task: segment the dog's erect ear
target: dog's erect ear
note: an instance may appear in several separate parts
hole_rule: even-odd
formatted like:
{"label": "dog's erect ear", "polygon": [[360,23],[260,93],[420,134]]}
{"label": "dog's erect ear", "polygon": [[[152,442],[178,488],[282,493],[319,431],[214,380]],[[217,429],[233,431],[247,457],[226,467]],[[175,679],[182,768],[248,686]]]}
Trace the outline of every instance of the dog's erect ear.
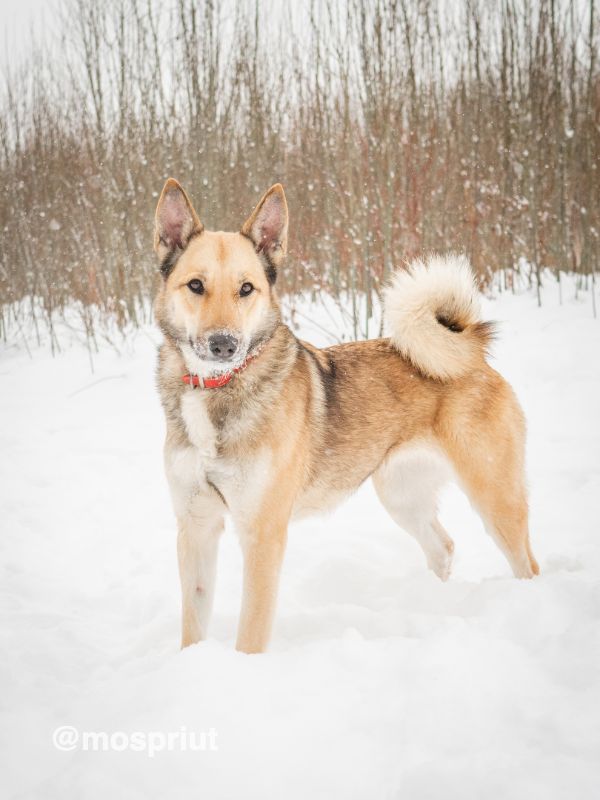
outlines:
{"label": "dog's erect ear", "polygon": [[155,228],[154,249],[162,260],[177,248],[181,250],[185,249],[191,237],[202,232],[203,227],[185,191],[176,180],[169,178],[165,184],[158,202],[155,217]]}
{"label": "dog's erect ear", "polygon": [[[279,184],[275,184],[265,194],[250,216],[242,226],[241,233],[251,239],[258,253],[264,253],[271,264],[275,267],[281,266],[287,250],[288,214],[288,209],[283,187]],[[274,274],[268,278],[273,282],[275,278]]]}

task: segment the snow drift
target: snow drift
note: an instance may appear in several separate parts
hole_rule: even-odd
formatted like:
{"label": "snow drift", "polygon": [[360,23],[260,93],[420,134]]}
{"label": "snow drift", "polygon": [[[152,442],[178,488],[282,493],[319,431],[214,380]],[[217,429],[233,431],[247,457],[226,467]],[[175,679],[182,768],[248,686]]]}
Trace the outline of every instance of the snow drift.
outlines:
{"label": "snow drift", "polygon": [[[163,421],[154,386],[155,331],[142,330],[120,355],[106,345],[95,357],[91,375],[87,351],[74,345],[54,359],[46,350],[3,346],[0,373],[2,631],[1,789],[4,797],[85,798],[326,798],[550,798],[593,797],[599,786],[600,541],[596,512],[600,487],[600,325],[566,285],[561,307],[555,287],[548,287],[541,310],[530,293],[484,301],[484,318],[500,321],[494,364],[512,383],[528,416],[532,541],[543,573],[532,581],[517,581],[460,492],[451,488],[443,498],[441,519],[457,543],[454,573],[446,585],[427,570],[419,547],[388,518],[368,485],[332,516],[292,526],[271,650],[266,656],[243,656],[233,649],[241,585],[241,560],[234,535],[223,537],[211,640],[179,653],[179,602],[174,523],[161,464]],[[216,731],[217,750],[160,752],[56,750],[52,731],[67,724],[87,732]],[[335,330],[327,315],[305,307],[302,313]]]}

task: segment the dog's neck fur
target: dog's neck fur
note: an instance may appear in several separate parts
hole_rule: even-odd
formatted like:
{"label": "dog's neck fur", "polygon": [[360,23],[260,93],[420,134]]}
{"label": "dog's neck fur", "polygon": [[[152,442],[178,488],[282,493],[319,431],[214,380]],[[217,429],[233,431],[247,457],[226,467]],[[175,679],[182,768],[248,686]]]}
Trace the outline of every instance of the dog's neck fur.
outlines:
{"label": "dog's neck fur", "polygon": [[[298,341],[290,329],[279,320],[272,334],[261,347],[260,355],[228,383],[220,388],[201,390],[202,397],[211,422],[219,434],[219,441],[224,448],[233,447],[244,436],[259,437],[264,423],[268,420],[269,414],[293,368],[301,348]],[[196,391],[183,382],[182,377],[188,370],[178,341],[165,334],[165,342],[160,351],[159,368],[161,375],[161,399],[170,423],[178,428],[183,439],[187,438],[181,414],[181,401],[186,393]]]}

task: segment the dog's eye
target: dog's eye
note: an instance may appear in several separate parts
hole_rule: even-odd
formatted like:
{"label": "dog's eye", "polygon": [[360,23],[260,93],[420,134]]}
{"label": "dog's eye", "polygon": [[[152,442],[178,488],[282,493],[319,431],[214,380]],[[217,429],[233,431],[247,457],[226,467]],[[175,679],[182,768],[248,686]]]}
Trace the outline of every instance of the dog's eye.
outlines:
{"label": "dog's eye", "polygon": [[198,279],[194,279],[189,281],[187,285],[190,290],[195,293],[200,295],[204,293],[204,287],[202,282]]}
{"label": "dog's eye", "polygon": [[242,285],[239,293],[241,297],[245,297],[252,293],[253,289],[254,291],[254,287],[250,282],[246,282],[242,284]]}

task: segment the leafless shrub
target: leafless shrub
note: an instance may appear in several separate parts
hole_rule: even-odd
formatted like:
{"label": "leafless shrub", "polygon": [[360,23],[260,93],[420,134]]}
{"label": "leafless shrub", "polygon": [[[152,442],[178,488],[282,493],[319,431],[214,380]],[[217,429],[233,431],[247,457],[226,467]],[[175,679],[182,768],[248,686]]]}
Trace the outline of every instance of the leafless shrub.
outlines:
{"label": "leafless shrub", "polygon": [[538,283],[543,269],[576,271],[583,280],[595,281],[600,249],[600,72],[598,62],[598,10],[596,4],[545,0],[463,0],[450,4],[427,0],[314,0],[304,14],[293,4],[273,15],[264,0],[242,3],[184,0],[63,0],[60,40],[38,45],[22,67],[6,69],[0,109],[0,176],[4,190],[0,199],[0,335],[6,335],[8,313],[19,316],[40,305],[49,324],[68,307],[78,306],[90,341],[99,318],[109,316],[122,327],[146,321],[156,274],[151,232],[154,205],[164,179],[171,174],[188,186],[208,227],[236,228],[267,185],[278,180],[285,184],[292,213],[291,259],[281,284],[284,291],[322,290],[351,297],[357,319],[370,316],[370,304],[393,267],[428,249],[467,251],[484,283],[498,270],[504,271],[503,287],[511,288],[513,272],[525,264],[532,284]]}

